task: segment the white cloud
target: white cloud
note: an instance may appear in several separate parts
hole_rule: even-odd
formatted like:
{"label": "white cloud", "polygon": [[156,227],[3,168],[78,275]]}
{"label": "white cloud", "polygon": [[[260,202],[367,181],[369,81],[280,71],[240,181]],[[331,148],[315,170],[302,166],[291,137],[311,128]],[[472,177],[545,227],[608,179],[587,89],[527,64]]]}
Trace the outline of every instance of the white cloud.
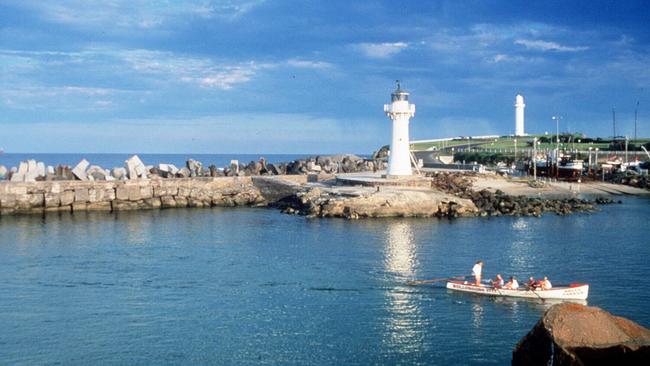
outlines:
{"label": "white cloud", "polygon": [[290,66],[298,68],[317,69],[322,69],[331,68],[333,65],[327,62],[321,61],[314,61],[298,59],[289,59],[286,63]]}
{"label": "white cloud", "polygon": [[148,0],[122,0],[100,1],[72,0],[45,1],[37,0],[8,0],[12,5],[27,9],[46,21],[76,27],[101,29],[102,31],[137,30],[149,30],[160,27],[170,22],[189,21],[195,16],[212,19],[237,20],[254,9],[266,0],[197,0],[153,2]]}
{"label": "white cloud", "polygon": [[538,40],[516,39],[513,44],[521,45],[525,47],[530,50],[548,51],[569,52],[574,52],[583,51],[589,49],[589,47],[583,46],[572,47],[568,46],[561,45],[555,42],[550,41]]}
{"label": "white cloud", "polygon": [[370,58],[383,59],[389,58],[398,53],[409,47],[408,43],[402,42],[396,42],[392,43],[360,43],[353,46],[360,51],[366,56]]}

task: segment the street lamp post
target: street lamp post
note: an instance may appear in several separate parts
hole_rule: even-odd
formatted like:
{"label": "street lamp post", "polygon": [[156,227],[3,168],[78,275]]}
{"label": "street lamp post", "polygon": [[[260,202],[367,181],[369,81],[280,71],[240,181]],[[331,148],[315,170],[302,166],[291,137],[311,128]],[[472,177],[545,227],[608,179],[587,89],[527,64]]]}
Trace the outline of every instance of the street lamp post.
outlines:
{"label": "street lamp post", "polygon": [[594,177],[597,173],[598,167],[598,157],[599,147],[595,148],[595,160],[594,164],[595,166],[595,170]]}
{"label": "street lamp post", "polygon": [[587,176],[591,176],[591,151],[592,147],[590,145],[589,147],[589,163],[587,171]]}
{"label": "street lamp post", "polygon": [[537,154],[537,137],[534,137],[533,144],[534,147],[533,152],[533,157],[532,162],[533,160],[533,166],[534,180],[538,179],[537,178],[536,160]]}
{"label": "street lamp post", "polygon": [[562,117],[563,116],[552,116],[552,120],[556,120],[556,151],[555,155],[556,165],[555,169],[556,171],[556,179],[559,175],[559,126],[559,122]]}

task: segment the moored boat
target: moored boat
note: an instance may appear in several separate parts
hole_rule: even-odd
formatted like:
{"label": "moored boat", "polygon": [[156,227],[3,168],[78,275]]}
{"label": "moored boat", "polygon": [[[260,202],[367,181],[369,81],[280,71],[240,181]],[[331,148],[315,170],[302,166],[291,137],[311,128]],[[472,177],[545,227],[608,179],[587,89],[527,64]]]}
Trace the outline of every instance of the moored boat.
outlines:
{"label": "moored boat", "polygon": [[558,169],[558,176],[564,178],[576,179],[581,176],[584,168],[584,162],[579,159],[573,159],[568,155],[561,155],[559,163],[557,167]]}
{"label": "moored boat", "polygon": [[525,288],[515,289],[497,288],[487,285],[476,285],[472,283],[460,281],[448,281],[446,287],[451,290],[465,292],[473,293],[490,296],[511,297],[538,299],[576,300],[587,300],[589,289],[589,284],[572,284],[568,286],[562,286],[556,287],[546,290],[539,289],[535,290],[530,290]]}

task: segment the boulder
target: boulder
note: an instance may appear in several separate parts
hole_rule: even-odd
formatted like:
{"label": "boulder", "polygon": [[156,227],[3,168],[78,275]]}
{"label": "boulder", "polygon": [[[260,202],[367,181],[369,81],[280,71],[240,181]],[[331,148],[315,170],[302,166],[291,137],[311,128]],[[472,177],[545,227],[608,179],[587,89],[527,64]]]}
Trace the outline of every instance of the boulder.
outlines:
{"label": "boulder", "polygon": [[230,165],[230,170],[233,175],[237,175],[239,172],[239,164],[238,160],[231,160]]}
{"label": "boulder", "polygon": [[190,159],[186,161],[186,165],[187,169],[189,169],[190,173],[190,176],[194,177],[197,176],[201,176],[203,172],[203,164],[199,161],[191,159]]}
{"label": "boulder", "polygon": [[46,167],[44,163],[45,162],[37,162],[36,167],[36,171],[37,177],[45,177],[47,173]]}
{"label": "boulder", "polygon": [[90,181],[90,178],[95,181],[100,180],[107,180],[107,176],[110,176],[110,173],[105,170],[99,166],[95,165],[92,165],[87,169],[86,174]]}
{"label": "boulder", "polygon": [[513,352],[512,365],[551,365],[639,365],[648,364],[650,360],[650,330],[625,318],[615,316],[599,308],[570,303],[553,305],[526,336],[520,340]]}
{"label": "boulder", "polygon": [[191,173],[189,169],[185,167],[184,167],[180,169],[179,169],[176,175],[180,178],[186,178],[190,177]]}
{"label": "boulder", "polygon": [[20,182],[24,181],[25,175],[26,174],[28,170],[28,166],[27,162],[20,161],[19,165],[17,169],[17,170],[12,169],[12,173],[9,181]]}
{"label": "boulder", "polygon": [[307,164],[307,170],[310,172],[314,172],[318,173],[322,171],[322,170],[321,166],[316,163],[317,162],[309,161]]}
{"label": "boulder", "polygon": [[139,178],[146,179],[148,170],[144,164],[137,155],[134,155],[125,161],[125,167],[127,174],[128,179],[135,179]]}
{"label": "boulder", "polygon": [[159,164],[158,166],[158,170],[160,171],[162,176],[166,178],[170,178],[175,177],[175,176],[178,172],[179,169],[174,165],[172,164]]}
{"label": "boulder", "polygon": [[70,167],[66,165],[58,165],[55,170],[55,176],[56,180],[74,180],[74,176]]}
{"label": "boulder", "polygon": [[87,167],[89,166],[89,162],[87,160],[83,159],[72,169],[72,174],[79,180],[83,181],[88,180],[86,172]]}
{"label": "boulder", "polygon": [[111,173],[112,177],[118,180],[123,180],[127,179],[127,170],[124,168],[118,167],[116,167],[112,169]]}
{"label": "boulder", "polygon": [[3,165],[0,165],[0,180],[5,179],[6,176],[8,172],[7,168]]}
{"label": "boulder", "polygon": [[269,174],[274,175],[280,175],[285,174],[285,168],[284,164],[282,164],[266,163],[266,168]]}

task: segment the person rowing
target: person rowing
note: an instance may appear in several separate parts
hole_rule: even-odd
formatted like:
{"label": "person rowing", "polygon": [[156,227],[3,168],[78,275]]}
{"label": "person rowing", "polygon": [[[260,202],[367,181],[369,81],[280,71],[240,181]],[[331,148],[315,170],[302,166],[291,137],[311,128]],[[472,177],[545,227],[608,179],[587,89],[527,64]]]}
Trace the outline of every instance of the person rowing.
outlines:
{"label": "person rowing", "polygon": [[493,287],[498,289],[503,287],[505,283],[503,277],[499,274],[497,274],[495,278],[492,282]]}
{"label": "person rowing", "polygon": [[526,284],[529,290],[535,290],[540,287],[541,287],[539,283],[531,276],[529,279],[528,283]]}
{"label": "person rowing", "polygon": [[518,282],[514,276],[511,276],[508,281],[504,286],[504,288],[509,289],[515,290],[519,288],[519,286]]}
{"label": "person rowing", "polygon": [[473,265],[472,274],[475,279],[475,284],[476,286],[480,286],[482,271],[483,262],[482,260],[478,260],[474,266]]}

